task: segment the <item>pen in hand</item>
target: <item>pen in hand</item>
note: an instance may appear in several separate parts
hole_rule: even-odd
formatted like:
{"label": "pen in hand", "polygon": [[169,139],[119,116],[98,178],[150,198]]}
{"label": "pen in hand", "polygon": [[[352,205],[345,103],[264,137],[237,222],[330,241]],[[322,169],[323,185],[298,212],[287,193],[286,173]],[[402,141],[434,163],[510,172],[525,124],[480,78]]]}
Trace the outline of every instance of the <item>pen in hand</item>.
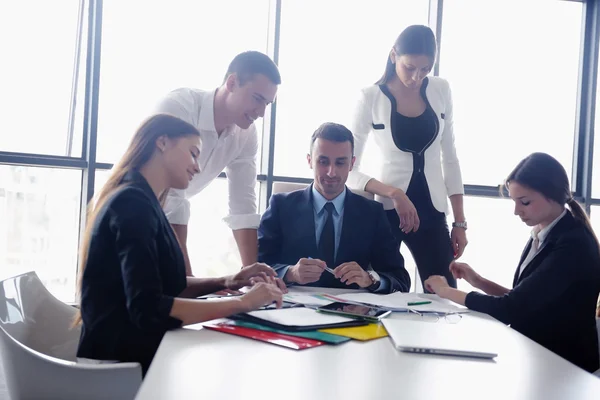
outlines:
{"label": "pen in hand", "polygon": [[[335,275],[333,269],[330,268],[326,266],[322,268],[324,268],[325,272],[326,271],[334,275]],[[314,258],[310,257],[306,257],[311,260]]]}

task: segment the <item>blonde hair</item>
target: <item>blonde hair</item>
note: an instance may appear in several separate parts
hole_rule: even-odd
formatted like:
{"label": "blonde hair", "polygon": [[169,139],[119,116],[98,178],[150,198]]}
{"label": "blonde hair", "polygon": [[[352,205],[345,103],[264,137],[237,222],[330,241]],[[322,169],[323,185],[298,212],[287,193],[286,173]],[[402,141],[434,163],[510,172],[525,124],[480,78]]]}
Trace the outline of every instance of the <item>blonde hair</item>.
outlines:
{"label": "blonde hair", "polygon": [[[100,191],[89,203],[87,207],[86,225],[80,247],[77,290],[77,296],[80,301],[83,274],[87,264],[92,232],[98,215],[112,194],[124,186],[123,179],[130,171],[139,169],[149,161],[154,153],[157,139],[162,136],[172,139],[193,135],[199,136],[200,134],[196,128],[180,119],[167,114],[157,114],[144,121],[134,135],[125,153],[112,170],[108,179]],[[77,312],[73,325],[81,324],[81,313]],[[158,197],[162,204],[166,198],[167,190]]]}

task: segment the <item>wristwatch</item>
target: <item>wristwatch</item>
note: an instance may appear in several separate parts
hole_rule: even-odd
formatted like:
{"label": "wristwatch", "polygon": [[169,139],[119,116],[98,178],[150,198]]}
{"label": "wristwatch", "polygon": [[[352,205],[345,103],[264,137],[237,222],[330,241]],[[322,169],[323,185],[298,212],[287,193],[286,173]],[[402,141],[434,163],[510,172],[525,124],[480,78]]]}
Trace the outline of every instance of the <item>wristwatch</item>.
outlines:
{"label": "wristwatch", "polygon": [[466,221],[463,221],[459,222],[453,222],[452,225],[453,228],[461,228],[467,230],[467,223]]}
{"label": "wristwatch", "polygon": [[372,283],[367,289],[373,291],[378,289],[380,285],[381,279],[377,273],[372,270],[368,270],[366,271]]}

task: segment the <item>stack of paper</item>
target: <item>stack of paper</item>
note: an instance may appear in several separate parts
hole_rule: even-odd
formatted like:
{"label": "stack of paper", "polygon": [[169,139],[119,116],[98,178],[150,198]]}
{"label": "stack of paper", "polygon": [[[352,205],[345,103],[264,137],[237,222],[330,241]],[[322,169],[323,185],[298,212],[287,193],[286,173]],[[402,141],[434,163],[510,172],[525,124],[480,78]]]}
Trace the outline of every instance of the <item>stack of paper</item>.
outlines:
{"label": "stack of paper", "polygon": [[[327,297],[335,301],[350,302],[356,302],[382,308],[393,311],[404,312],[411,310],[421,312],[450,313],[468,312],[467,308],[457,305],[447,303],[435,296],[412,293],[405,293],[397,292],[385,295],[369,293],[355,293],[343,294],[335,296],[328,295]],[[426,304],[410,305],[408,303],[420,303],[422,302],[430,302]]]}

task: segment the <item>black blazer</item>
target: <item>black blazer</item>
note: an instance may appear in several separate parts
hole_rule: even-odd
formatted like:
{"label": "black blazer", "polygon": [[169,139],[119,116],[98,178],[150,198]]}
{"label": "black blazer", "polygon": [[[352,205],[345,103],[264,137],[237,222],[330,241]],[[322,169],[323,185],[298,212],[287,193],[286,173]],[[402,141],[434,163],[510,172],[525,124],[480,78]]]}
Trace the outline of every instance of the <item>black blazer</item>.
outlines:
{"label": "black blazer", "polygon": [[169,316],[174,299],[186,288],[185,264],[179,245],[159,202],[145,179],[137,172],[131,172],[123,179],[127,185],[116,192],[101,209],[93,227],[87,263],[83,274],[81,300],[81,311],[83,323],[77,356],[94,359],[141,363],[144,372],[147,370],[165,332],[181,325],[181,321]]}
{"label": "black blazer", "polygon": [[584,224],[576,220],[568,210],[566,215],[552,228],[538,253],[525,268],[519,277],[519,268],[529,252],[532,244],[531,239],[525,248],[514,278],[513,289],[504,296],[489,296],[474,292],[469,293],[466,298],[466,306],[471,309],[487,313],[561,356],[591,373],[600,367],[598,341],[595,319],[595,306],[600,290],[600,257],[598,246],[592,233],[587,230]]}
{"label": "black blazer", "polygon": [[[353,193],[347,189],[345,201],[341,236],[336,258],[336,265],[353,261],[366,270],[370,265],[379,275],[387,278],[390,282],[389,292],[401,291],[406,293],[410,288],[410,278],[404,267],[404,261],[399,252],[388,221],[381,204]],[[307,257],[318,258],[318,249],[315,231],[314,214],[312,199],[312,184],[305,189],[288,193],[274,194],[271,198],[269,207],[263,215],[258,231],[259,250],[258,259],[276,269],[296,264],[300,258]],[[311,286],[358,289],[356,284],[346,285],[329,273],[324,271],[319,281],[309,284]]]}

